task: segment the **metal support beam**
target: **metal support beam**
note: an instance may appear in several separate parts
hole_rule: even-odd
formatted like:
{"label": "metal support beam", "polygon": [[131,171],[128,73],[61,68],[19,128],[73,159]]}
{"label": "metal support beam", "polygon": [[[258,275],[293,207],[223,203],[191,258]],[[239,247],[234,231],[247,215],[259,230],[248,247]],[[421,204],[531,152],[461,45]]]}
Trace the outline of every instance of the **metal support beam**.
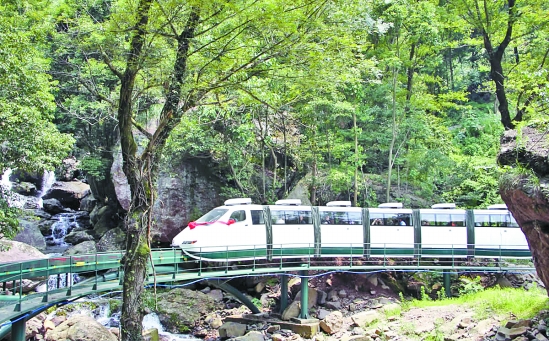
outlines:
{"label": "metal support beam", "polygon": [[305,319],[307,319],[309,315],[308,314],[308,277],[305,277],[309,274],[307,270],[302,270],[301,272],[300,270],[301,282],[301,309],[300,318]]}
{"label": "metal support beam", "polygon": [[26,339],[26,318],[24,317],[12,323],[11,334],[11,340],[14,341],[25,341]]}
{"label": "metal support beam", "polygon": [[287,307],[288,305],[288,275],[284,274],[283,273],[280,277],[281,286],[280,307],[280,314],[282,314]]}
{"label": "metal support beam", "polygon": [[446,271],[443,274],[443,279],[445,291],[447,297],[451,297],[451,285],[450,276],[450,272]]}

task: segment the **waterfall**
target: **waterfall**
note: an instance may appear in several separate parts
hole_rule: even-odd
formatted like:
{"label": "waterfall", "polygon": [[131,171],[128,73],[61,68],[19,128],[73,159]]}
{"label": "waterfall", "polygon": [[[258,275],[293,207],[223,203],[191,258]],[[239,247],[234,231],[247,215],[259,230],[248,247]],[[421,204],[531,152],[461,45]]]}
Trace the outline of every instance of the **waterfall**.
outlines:
{"label": "waterfall", "polygon": [[5,170],[1,177],[0,182],[0,186],[6,191],[11,191],[12,185],[11,181],[9,179],[12,173],[12,169],[9,169],[9,168]]}
{"label": "waterfall", "polygon": [[38,200],[38,207],[43,208],[43,202],[42,198],[48,191],[52,186],[55,181],[55,175],[53,171],[44,171],[41,184],[41,189],[39,193]]}
{"label": "waterfall", "polygon": [[69,233],[75,228],[79,227],[76,214],[72,213],[60,213],[53,218],[58,219],[51,227],[51,235],[46,238],[48,245],[55,246],[66,247],[70,246],[64,241],[65,236]]}

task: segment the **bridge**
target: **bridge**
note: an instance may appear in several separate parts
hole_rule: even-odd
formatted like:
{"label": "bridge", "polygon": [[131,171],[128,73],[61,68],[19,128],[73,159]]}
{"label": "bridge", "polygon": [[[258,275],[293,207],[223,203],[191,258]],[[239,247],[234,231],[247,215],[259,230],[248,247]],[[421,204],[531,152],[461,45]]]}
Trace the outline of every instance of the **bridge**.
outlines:
{"label": "bridge", "polygon": [[[293,253],[286,252],[266,258],[264,254],[245,261],[231,262],[235,252],[226,248],[225,259],[217,258],[215,262],[202,258],[200,251],[192,257],[176,248],[152,250],[146,285],[163,284],[173,285],[179,283],[202,281],[207,280],[236,297],[256,314],[260,312],[247,297],[220,279],[242,276],[281,275],[281,310],[287,306],[287,276],[301,276],[301,318],[307,318],[308,304],[308,280],[313,273],[343,272],[369,273],[383,271],[428,271],[439,272],[443,274],[446,293],[450,294],[450,274],[464,272],[512,272],[519,273],[536,271],[530,261],[518,261],[514,259],[530,259],[531,255],[529,250],[514,254],[514,258],[509,258],[506,250],[502,248],[465,255],[460,252],[454,252],[452,245],[440,245],[437,249],[440,254],[434,263],[433,248],[425,255],[418,246],[414,254],[402,253],[402,249],[391,247],[384,247],[382,252],[374,257],[365,257],[360,253],[327,257],[320,257],[313,252],[303,250],[314,250],[314,247],[290,247]],[[64,256],[20,262],[0,264],[0,282],[2,286],[0,297],[0,339],[11,330],[12,341],[24,341],[26,321],[41,312],[52,306],[65,304],[88,295],[121,290],[123,277],[121,261],[125,251],[69,256]],[[44,292],[23,293],[23,279],[43,279],[53,276],[69,278],[70,274],[79,274],[87,279],[75,284],[68,279],[66,288],[52,289],[46,288]],[[257,246],[248,246],[247,250],[258,250]]]}

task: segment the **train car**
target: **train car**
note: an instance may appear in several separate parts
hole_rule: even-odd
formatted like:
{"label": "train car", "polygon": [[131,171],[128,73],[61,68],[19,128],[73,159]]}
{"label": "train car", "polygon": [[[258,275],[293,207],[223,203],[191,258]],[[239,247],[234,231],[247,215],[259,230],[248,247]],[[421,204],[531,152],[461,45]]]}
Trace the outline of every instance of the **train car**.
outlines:
{"label": "train car", "polygon": [[217,207],[186,227],[172,240],[172,246],[179,247],[190,257],[213,261],[219,261],[293,257],[333,257],[337,256],[354,257],[510,257],[530,258],[530,254],[525,237],[506,207],[499,205],[483,210],[467,210],[455,208],[455,204],[437,204],[428,209],[406,209],[399,203],[385,203],[376,208],[351,207],[350,201],[334,201],[322,206],[304,206],[299,199],[278,200],[274,205],[254,205],[250,198],[228,199],[223,206]]}

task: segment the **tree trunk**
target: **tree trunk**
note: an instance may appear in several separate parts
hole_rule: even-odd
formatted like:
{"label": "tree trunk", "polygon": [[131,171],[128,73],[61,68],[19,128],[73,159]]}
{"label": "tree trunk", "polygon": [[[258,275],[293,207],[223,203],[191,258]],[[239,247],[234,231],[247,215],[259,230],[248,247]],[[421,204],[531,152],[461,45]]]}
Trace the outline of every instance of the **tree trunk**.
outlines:
{"label": "tree trunk", "polygon": [[[508,0],[508,13],[507,28],[505,36],[499,45],[494,48],[489,34],[485,28],[483,27],[482,31],[484,46],[487,52],[490,65],[490,75],[496,87],[496,96],[499,103],[498,107],[501,117],[501,121],[505,129],[512,129],[516,126],[510,116],[508,99],[507,98],[504,83],[505,77],[503,72],[502,61],[505,49],[507,48],[511,40],[513,27],[516,20],[515,15],[515,0]],[[489,17],[488,13],[485,13],[486,17]],[[477,7],[477,13],[479,10]]]}

